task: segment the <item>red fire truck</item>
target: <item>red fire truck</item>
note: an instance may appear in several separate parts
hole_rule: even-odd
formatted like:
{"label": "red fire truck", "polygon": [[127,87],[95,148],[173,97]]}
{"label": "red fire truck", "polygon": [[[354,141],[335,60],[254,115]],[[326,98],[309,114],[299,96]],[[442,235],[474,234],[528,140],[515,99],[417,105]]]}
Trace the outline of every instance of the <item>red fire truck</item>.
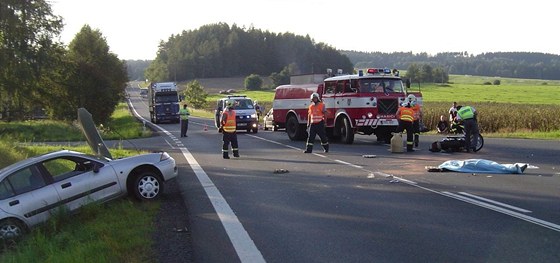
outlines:
{"label": "red fire truck", "polygon": [[[391,132],[395,131],[398,125],[396,113],[399,106],[411,92],[406,91],[411,86],[408,80],[403,83],[396,69],[392,70],[385,68],[370,68],[365,71],[361,70],[357,74],[329,76],[319,84],[299,84],[283,85],[276,88],[273,104],[274,123],[280,128],[285,128],[290,140],[304,140],[307,136],[306,128],[307,118],[307,112],[310,102],[310,95],[315,92],[319,94],[327,109],[326,121],[327,133],[332,140],[338,140],[348,144],[353,144],[355,133],[368,135],[375,134],[378,141],[389,143],[392,136]],[[414,92],[418,103],[422,105],[421,92]]]}

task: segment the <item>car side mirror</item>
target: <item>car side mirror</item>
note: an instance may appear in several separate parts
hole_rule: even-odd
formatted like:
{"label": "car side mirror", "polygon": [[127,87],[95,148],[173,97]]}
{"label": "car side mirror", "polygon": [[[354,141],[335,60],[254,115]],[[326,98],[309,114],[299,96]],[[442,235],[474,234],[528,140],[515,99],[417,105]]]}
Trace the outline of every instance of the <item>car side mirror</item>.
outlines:
{"label": "car side mirror", "polygon": [[95,173],[98,173],[99,171],[101,166],[97,163],[94,163],[93,165],[93,169],[91,170]]}

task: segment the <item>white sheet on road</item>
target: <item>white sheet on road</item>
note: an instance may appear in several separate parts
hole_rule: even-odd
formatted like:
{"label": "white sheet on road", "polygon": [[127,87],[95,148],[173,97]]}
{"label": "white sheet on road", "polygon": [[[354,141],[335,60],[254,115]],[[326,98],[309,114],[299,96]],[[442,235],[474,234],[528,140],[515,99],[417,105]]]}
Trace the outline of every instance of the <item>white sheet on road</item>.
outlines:
{"label": "white sheet on road", "polygon": [[443,163],[438,167],[441,169],[458,172],[471,173],[480,173],[503,174],[519,174],[523,173],[528,164],[521,163],[509,164],[500,164],[494,161],[482,159],[469,159],[467,160],[450,160]]}

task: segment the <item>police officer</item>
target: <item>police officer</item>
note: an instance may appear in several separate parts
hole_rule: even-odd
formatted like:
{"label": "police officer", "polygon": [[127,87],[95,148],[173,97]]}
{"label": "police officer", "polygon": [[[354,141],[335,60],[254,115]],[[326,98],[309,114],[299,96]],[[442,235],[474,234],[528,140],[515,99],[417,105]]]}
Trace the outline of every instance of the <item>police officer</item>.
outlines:
{"label": "police officer", "polygon": [[189,137],[186,135],[188,128],[188,120],[190,113],[190,112],[187,107],[187,106],[186,102],[183,106],[183,108],[179,110],[180,120],[180,126],[181,128],[180,137]]}
{"label": "police officer", "polygon": [[223,136],[223,144],[222,151],[224,159],[230,159],[228,152],[229,150],[229,144],[231,143],[234,158],[235,157],[239,157],[238,146],[238,142],[236,132],[236,113],[233,107],[234,104],[232,100],[227,100],[226,105],[226,109],[222,113],[220,120]]}
{"label": "police officer", "polygon": [[329,150],[329,145],[325,129],[325,122],[326,108],[324,104],[320,100],[318,93],[313,93],[310,97],[311,103],[308,109],[308,117],[307,126],[309,129],[309,134],[306,146],[304,153],[312,153],[313,146],[316,135],[320,137],[322,146],[326,154]]}
{"label": "police officer", "polygon": [[476,147],[478,143],[479,131],[477,121],[477,113],[474,107],[468,106],[457,106],[457,119],[462,120],[464,125],[465,137],[465,147],[468,153],[472,151],[476,153]]}
{"label": "police officer", "polygon": [[397,132],[402,132],[406,129],[407,139],[406,145],[407,149],[407,152],[414,152],[413,146],[414,142],[413,135],[414,109],[413,111],[411,104],[407,99],[402,104],[397,111],[397,116],[399,123],[397,130]]}

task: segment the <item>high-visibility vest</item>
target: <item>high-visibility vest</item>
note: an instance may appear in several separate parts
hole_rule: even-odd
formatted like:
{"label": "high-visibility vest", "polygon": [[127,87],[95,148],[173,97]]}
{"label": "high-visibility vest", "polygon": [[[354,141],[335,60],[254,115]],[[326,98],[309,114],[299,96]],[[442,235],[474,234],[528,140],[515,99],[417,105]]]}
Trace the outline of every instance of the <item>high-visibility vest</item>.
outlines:
{"label": "high-visibility vest", "polygon": [[179,114],[181,118],[181,119],[186,120],[188,119],[188,115],[190,115],[189,110],[184,108],[183,108],[179,110]]}
{"label": "high-visibility vest", "polygon": [[412,108],[406,107],[401,107],[399,112],[399,116],[397,116],[400,120],[409,122],[413,122],[414,120],[414,111]]}
{"label": "high-visibility vest", "polygon": [[474,118],[474,111],[472,107],[468,106],[463,106],[465,107],[461,107],[461,108],[457,113],[462,120],[470,119]]}
{"label": "high-visibility vest", "polygon": [[236,114],[234,110],[227,110],[222,113],[222,127],[224,132],[226,132],[231,133],[236,131]]}
{"label": "high-visibility vest", "polygon": [[414,116],[413,114],[414,120],[414,121],[419,120],[420,116],[420,112],[421,110],[420,105],[416,104],[416,105],[412,107],[412,108],[414,112]]}
{"label": "high-visibility vest", "polygon": [[323,103],[320,102],[316,104],[314,103],[312,103],[309,107],[308,112],[311,123],[318,123],[324,120],[324,107],[325,107]]}

